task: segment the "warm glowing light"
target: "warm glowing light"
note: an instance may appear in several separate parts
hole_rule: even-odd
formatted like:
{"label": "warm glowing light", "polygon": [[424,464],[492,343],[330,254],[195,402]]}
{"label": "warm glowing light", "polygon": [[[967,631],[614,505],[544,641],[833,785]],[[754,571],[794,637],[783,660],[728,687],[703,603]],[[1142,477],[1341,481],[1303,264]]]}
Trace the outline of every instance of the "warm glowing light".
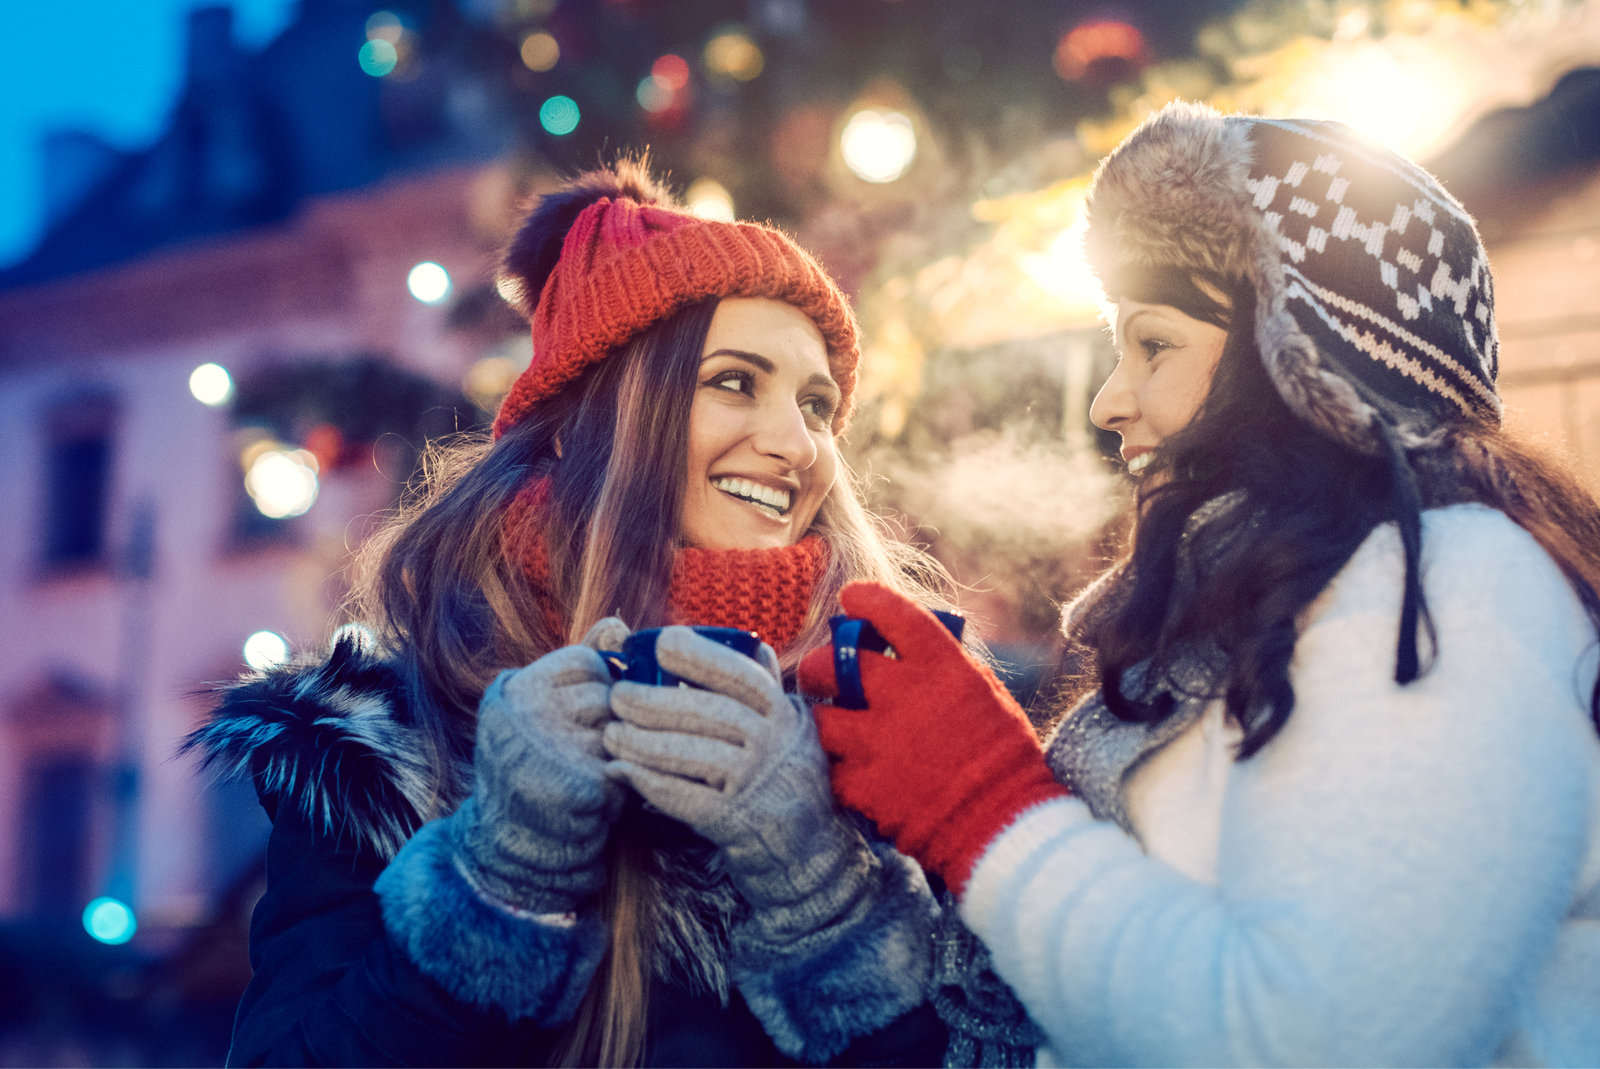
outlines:
{"label": "warm glowing light", "polygon": [[735,218],[733,201],[727,189],[715,180],[708,177],[703,177],[692,183],[686,194],[686,203],[692,213],[701,218],[732,222]]}
{"label": "warm glowing light", "polygon": [[846,124],[841,139],[841,148],[845,162],[852,172],[868,182],[883,183],[894,181],[903,175],[914,160],[917,147],[912,122],[900,112],[865,109],[854,114]]}
{"label": "warm glowing light", "polygon": [[764,56],[758,45],[743,32],[727,31],[714,36],[705,47],[703,58],[706,69],[715,76],[730,78],[740,81],[749,81],[760,75],[764,67]]}
{"label": "warm glowing light", "polygon": [[442,301],[450,294],[451,282],[448,272],[439,264],[429,261],[425,261],[415,265],[410,271],[407,277],[407,286],[413,297],[424,304],[436,304]]}
{"label": "warm glowing light", "polygon": [[521,370],[510,357],[495,355],[481,358],[470,365],[463,378],[463,392],[476,404],[485,411],[495,411],[501,401],[510,390]]}
{"label": "warm glowing light", "polygon": [[1406,155],[1418,156],[1437,146],[1440,135],[1449,128],[1439,118],[1453,113],[1459,101],[1469,99],[1480,73],[1464,69],[1440,51],[1399,37],[1379,42],[1369,41],[1329,49],[1317,65],[1304,68],[1302,80],[1288,92],[1297,112],[1341,121]]}
{"label": "warm glowing light", "polygon": [[224,405],[232,398],[234,389],[231,377],[225,368],[215,363],[205,363],[195,368],[189,378],[189,389],[195,398],[208,406],[217,407]]}
{"label": "warm glowing light", "polygon": [[369,40],[385,40],[392,45],[398,43],[403,33],[402,23],[394,13],[381,9],[370,16],[366,23],[366,35]]}
{"label": "warm glowing light", "polygon": [[318,494],[317,462],[315,456],[304,450],[285,451],[269,449],[262,452],[253,460],[245,477],[245,486],[260,512],[270,518],[279,519],[304,514],[314,503]]}
{"label": "warm glowing light", "polygon": [[557,95],[546,100],[540,108],[539,115],[541,125],[550,134],[558,136],[569,134],[575,130],[580,120],[580,111],[575,101],[565,95]]}
{"label": "warm glowing light", "polygon": [[657,59],[651,69],[652,76],[657,79],[670,91],[675,93],[687,87],[690,73],[688,63],[681,57],[675,54],[666,54]]}
{"label": "warm glowing light", "polygon": [[83,927],[93,938],[104,944],[118,945],[128,942],[136,932],[137,924],[133,910],[126,904],[113,897],[99,897],[90,902],[85,909],[82,918]]}
{"label": "warm glowing light", "polygon": [[1081,25],[1068,32],[1059,41],[1052,60],[1054,68],[1062,78],[1071,81],[1079,80],[1090,74],[1094,65],[1115,62],[1136,70],[1145,64],[1147,57],[1143,36],[1138,29],[1125,23],[1109,21],[1099,21]]}
{"label": "warm glowing light", "polygon": [[522,61],[527,68],[536,72],[543,72],[551,70],[559,60],[560,54],[559,44],[549,32],[538,31],[527,34],[523,39],[519,50]]}
{"label": "warm glowing light", "polygon": [[374,77],[382,77],[394,70],[399,60],[399,54],[394,44],[382,37],[369,40],[361,48],[358,54],[358,60],[363,71]]}
{"label": "warm glowing light", "polygon": [[636,98],[641,107],[653,114],[665,111],[671,107],[674,101],[675,95],[658,77],[652,75],[642,79],[636,90]]}
{"label": "warm glowing light", "polygon": [[251,635],[244,644],[243,651],[244,659],[249,666],[259,671],[266,671],[288,662],[290,658],[290,648],[284,637],[270,630],[262,630]]}
{"label": "warm glowing light", "polygon": [[1020,259],[1021,266],[1031,279],[1053,298],[1070,308],[1093,311],[1104,301],[1104,294],[1084,255],[1083,236],[1088,217],[1081,215],[1077,222],[1059,234],[1042,254],[1023,255]]}

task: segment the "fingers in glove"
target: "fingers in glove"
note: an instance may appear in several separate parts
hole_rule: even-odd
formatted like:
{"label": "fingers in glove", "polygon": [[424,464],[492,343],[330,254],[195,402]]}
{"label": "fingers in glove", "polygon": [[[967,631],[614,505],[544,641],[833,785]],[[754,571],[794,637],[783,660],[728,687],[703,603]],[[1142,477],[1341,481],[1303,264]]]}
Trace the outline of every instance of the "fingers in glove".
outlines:
{"label": "fingers in glove", "polygon": [[581,644],[597,651],[620,652],[624,641],[633,633],[620,618],[613,616],[604,618],[594,624],[583,636]]}
{"label": "fingers in glove", "polygon": [[830,644],[813,650],[802,659],[798,668],[797,681],[801,693],[814,698],[831,699],[839,695],[834,663],[835,654],[833,646]]}
{"label": "fingers in glove", "polygon": [[624,681],[616,684],[610,692],[611,711],[619,718],[638,727],[654,731],[668,731],[711,738],[743,746],[766,727],[766,719],[746,705],[722,694],[686,687],[665,687]]}
{"label": "fingers in glove", "polygon": [[720,792],[682,777],[660,773],[625,760],[614,760],[605,766],[605,775],[614,781],[631,785],[646,801],[668,815],[691,826],[704,825],[721,813],[726,803]]}
{"label": "fingers in glove", "polygon": [[692,629],[680,626],[664,628],[656,642],[657,662],[666,670],[712,691],[726,695],[763,714],[771,715],[777,705],[785,703],[781,684],[768,670],[756,661],[695,633]]}
{"label": "fingers in glove", "polygon": [[721,792],[731,784],[737,786],[744,778],[746,750],[719,740],[674,732],[644,730],[624,722],[614,721],[606,727],[603,737],[606,750],[612,757],[657,772],[701,781],[714,791]]}
{"label": "fingers in glove", "polygon": [[849,615],[869,620],[902,658],[958,652],[963,648],[931,611],[908,597],[878,583],[854,582],[845,587],[841,594],[841,605]]}
{"label": "fingers in glove", "polygon": [[828,754],[843,761],[866,759],[872,755],[872,740],[875,736],[870,723],[866,722],[873,714],[871,710],[848,710],[830,705],[818,705],[813,708],[813,716],[821,748]]}

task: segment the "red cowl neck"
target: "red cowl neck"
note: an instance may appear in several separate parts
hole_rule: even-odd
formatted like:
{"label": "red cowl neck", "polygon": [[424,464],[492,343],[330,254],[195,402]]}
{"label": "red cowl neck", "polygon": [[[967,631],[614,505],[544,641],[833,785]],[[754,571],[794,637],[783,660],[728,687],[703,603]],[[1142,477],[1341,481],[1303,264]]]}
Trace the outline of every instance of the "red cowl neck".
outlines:
{"label": "red cowl neck", "polygon": [[[781,655],[801,632],[818,584],[827,567],[827,545],[819,536],[810,535],[793,545],[771,549],[738,550],[680,549],[675,556],[669,596],[669,619],[675,623],[733,627],[754,631]],[[545,539],[528,539],[522,565],[539,592],[550,629],[557,635],[566,633],[566,615],[550,593],[553,587]],[[539,514],[548,499],[550,483],[542,479],[519,495],[507,512],[507,529],[540,522]]]}

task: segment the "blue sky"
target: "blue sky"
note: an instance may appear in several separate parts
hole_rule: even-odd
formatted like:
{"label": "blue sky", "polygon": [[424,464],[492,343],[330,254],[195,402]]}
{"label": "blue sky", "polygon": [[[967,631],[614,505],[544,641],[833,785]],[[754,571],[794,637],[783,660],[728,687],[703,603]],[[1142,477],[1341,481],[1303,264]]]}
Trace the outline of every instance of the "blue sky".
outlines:
{"label": "blue sky", "polygon": [[[39,146],[43,133],[58,126],[90,130],[120,149],[133,150],[149,144],[162,130],[181,84],[187,11],[207,4],[206,0],[0,0],[0,266],[24,257],[39,236],[42,201]],[[260,48],[291,20],[298,0],[233,0],[236,38],[247,48]]]}

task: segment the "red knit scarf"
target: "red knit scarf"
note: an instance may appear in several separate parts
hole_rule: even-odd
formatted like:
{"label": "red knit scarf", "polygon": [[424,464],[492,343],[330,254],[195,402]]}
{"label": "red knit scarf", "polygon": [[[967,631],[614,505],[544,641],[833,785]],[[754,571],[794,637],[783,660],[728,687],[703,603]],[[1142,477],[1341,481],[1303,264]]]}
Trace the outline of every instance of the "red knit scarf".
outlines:
{"label": "red knit scarf", "polygon": [[[827,543],[813,534],[795,544],[773,549],[735,550],[682,549],[676,552],[669,594],[669,620],[674,623],[735,627],[755,632],[780,655],[798,637],[827,564]],[[547,626],[555,635],[565,635],[568,621],[562,606],[556,601],[545,538],[528,538],[521,560],[544,609]],[[549,480],[542,480],[517,496],[506,516],[507,531],[518,530],[525,524],[538,524],[549,495]]]}

